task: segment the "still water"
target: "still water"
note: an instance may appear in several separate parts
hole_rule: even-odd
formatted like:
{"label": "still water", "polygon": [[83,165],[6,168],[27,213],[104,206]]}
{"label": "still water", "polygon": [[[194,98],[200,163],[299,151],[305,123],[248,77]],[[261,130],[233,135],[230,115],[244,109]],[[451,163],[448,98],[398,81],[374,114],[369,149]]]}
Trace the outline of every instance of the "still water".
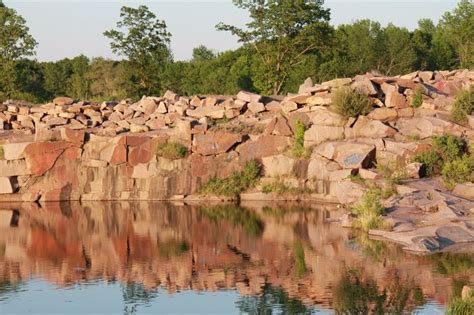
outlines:
{"label": "still water", "polygon": [[119,202],[115,203],[51,203],[40,206],[36,204],[0,204],[0,314],[85,314],[273,314],[335,314],[400,313],[441,314],[452,297],[458,295],[463,285],[474,281],[474,256],[466,254],[441,254],[429,256],[417,256],[404,252],[397,246],[374,240],[331,222],[342,211],[330,205],[247,203],[240,205],[185,205],[143,202]]}

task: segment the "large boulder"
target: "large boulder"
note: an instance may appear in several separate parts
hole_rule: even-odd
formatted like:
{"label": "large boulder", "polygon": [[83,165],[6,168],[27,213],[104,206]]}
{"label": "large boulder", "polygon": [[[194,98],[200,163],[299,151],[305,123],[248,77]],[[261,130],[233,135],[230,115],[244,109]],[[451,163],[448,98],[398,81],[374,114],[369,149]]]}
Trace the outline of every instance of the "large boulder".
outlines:
{"label": "large boulder", "polygon": [[239,100],[244,101],[250,103],[256,103],[260,102],[261,98],[262,98],[261,95],[245,91],[240,91],[237,95],[236,97],[238,101]]}
{"label": "large boulder", "polygon": [[295,164],[295,160],[287,156],[283,155],[278,155],[274,156],[262,157],[262,162],[264,169],[265,175],[268,177],[276,177],[292,175],[293,169]]}
{"label": "large boulder", "polygon": [[263,157],[269,156],[276,155],[282,152],[291,144],[291,140],[289,137],[269,135],[263,135],[254,140],[247,141],[237,147],[236,151],[239,153],[243,161],[247,161],[253,159],[259,159]]}
{"label": "large boulder", "polygon": [[29,144],[25,149],[23,154],[24,154],[28,167],[28,168],[33,175],[42,175],[52,168],[59,157],[67,149],[76,146],[72,143],[63,141],[57,141],[55,142],[37,142]]}
{"label": "large boulder", "polygon": [[307,176],[308,179],[320,179],[325,180],[329,179],[331,172],[336,171],[341,169],[340,165],[336,162],[330,160],[324,157],[317,155],[313,155],[310,160],[308,165]]}
{"label": "large boulder", "polygon": [[9,177],[0,177],[0,194],[10,194],[14,192],[15,191],[15,187],[11,178]]}
{"label": "large boulder", "polygon": [[440,136],[446,134],[452,134],[457,136],[461,136],[465,131],[466,129],[460,126],[446,120],[435,117],[430,117],[426,116],[424,117],[417,117],[409,119],[399,119],[397,123],[397,127],[402,135],[409,137],[415,136],[421,139],[425,139],[434,136]]}
{"label": "large boulder", "polygon": [[345,138],[380,138],[393,137],[397,132],[397,130],[387,125],[380,121],[376,120],[372,120],[364,116],[360,116],[354,124],[345,128]]}
{"label": "large boulder", "polygon": [[304,139],[304,147],[311,147],[327,141],[341,140],[344,139],[344,128],[335,126],[327,126],[313,125],[305,132]]}
{"label": "large boulder", "polygon": [[314,152],[328,159],[336,161],[342,168],[369,168],[374,167],[376,155],[376,149],[375,145],[355,142],[327,142],[317,147]]}
{"label": "large boulder", "polygon": [[242,135],[232,133],[222,132],[208,132],[205,134],[195,134],[193,142],[193,152],[195,152],[204,155],[214,155],[226,152],[236,144],[242,142],[243,138]]}

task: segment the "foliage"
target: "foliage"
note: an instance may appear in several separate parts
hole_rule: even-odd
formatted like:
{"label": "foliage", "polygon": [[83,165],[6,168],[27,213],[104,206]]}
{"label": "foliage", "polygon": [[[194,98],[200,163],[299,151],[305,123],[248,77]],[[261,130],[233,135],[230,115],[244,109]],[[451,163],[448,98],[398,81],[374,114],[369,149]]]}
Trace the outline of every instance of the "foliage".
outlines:
{"label": "foliage", "polygon": [[433,176],[439,173],[441,170],[443,162],[438,155],[434,150],[430,150],[419,154],[415,156],[413,160],[416,162],[422,163],[423,164],[425,168],[425,172],[428,177]]}
{"label": "foliage", "polygon": [[359,203],[352,207],[350,211],[357,216],[354,222],[354,227],[361,229],[365,231],[372,229],[389,228],[388,224],[380,217],[385,213],[385,209],[382,204],[380,199],[380,195],[378,191],[372,190],[367,190],[362,197]]}
{"label": "foliage", "polygon": [[377,163],[376,166],[377,171],[381,174],[387,183],[387,184],[392,185],[396,185],[401,183],[401,181],[407,179],[408,175],[407,176],[407,171],[405,165],[395,162],[390,162],[385,164],[381,163]]}
{"label": "foliage", "polygon": [[224,178],[213,177],[199,189],[202,194],[210,194],[224,196],[237,197],[239,194],[247,189],[254,187],[258,182],[260,178],[261,174],[261,165],[257,162],[255,160],[251,160],[245,164],[243,171],[235,172],[229,176]]}
{"label": "foliage", "polygon": [[474,314],[474,296],[465,299],[463,299],[459,297],[454,298],[448,303],[447,308],[445,314],[448,315],[469,315]]}
{"label": "foliage", "polygon": [[335,91],[332,101],[337,113],[346,118],[352,117],[356,117],[360,115],[365,115],[369,113],[372,108],[372,105],[370,100],[367,96],[347,87],[348,88],[340,88]]}
{"label": "foliage", "polygon": [[460,273],[470,273],[474,268],[474,256],[470,254],[463,254],[443,253],[439,253],[428,256],[428,259],[434,263],[434,270],[440,274],[449,276],[454,275]]}
{"label": "foliage", "polygon": [[250,21],[245,29],[222,23],[217,25],[217,30],[229,31],[238,37],[240,42],[250,45],[258,59],[256,77],[256,85],[262,92],[270,94],[279,94],[287,78],[291,68],[299,64],[304,60],[304,56],[326,46],[324,39],[332,32],[329,23],[330,11],[323,8],[323,0],[271,0],[267,1],[233,0],[234,4],[238,7],[249,11]]}
{"label": "foliage", "polygon": [[467,123],[467,115],[471,115],[474,111],[474,88],[471,86],[469,90],[459,92],[456,98],[452,109],[451,116],[452,120],[458,123]]}
{"label": "foliage", "polygon": [[446,162],[443,166],[441,173],[443,178],[444,182],[449,189],[453,189],[457,183],[465,183],[471,180],[471,173],[474,172],[474,162],[473,158],[465,154],[464,156],[458,159]]}
{"label": "foliage", "polygon": [[159,157],[163,157],[167,159],[175,160],[185,158],[188,154],[188,150],[185,146],[180,143],[176,142],[165,142],[167,143],[162,143],[157,146],[156,152]]}
{"label": "foliage", "polygon": [[288,186],[283,182],[279,181],[276,181],[270,184],[266,184],[262,185],[262,192],[266,194],[273,193],[275,193],[279,195],[282,194],[289,192],[291,188]]}
{"label": "foliage", "polygon": [[153,94],[159,92],[159,84],[160,80],[158,76],[163,70],[166,63],[171,62],[171,53],[169,47],[171,35],[167,30],[166,22],[158,19],[154,13],[149,10],[147,6],[141,5],[137,8],[122,6],[120,16],[121,20],[117,24],[117,29],[107,30],[103,34],[111,40],[111,48],[114,53],[127,57],[134,72],[134,80],[137,85],[137,93]]}
{"label": "foliage", "polygon": [[299,120],[296,120],[295,125],[295,129],[293,142],[292,153],[295,158],[306,158],[310,155],[310,151],[306,148],[304,146],[304,136],[307,129],[307,127],[304,123]]}
{"label": "foliage", "polygon": [[208,218],[215,223],[218,224],[223,220],[228,221],[234,225],[242,227],[249,235],[253,236],[257,236],[261,234],[263,230],[263,223],[261,219],[255,212],[242,208],[237,205],[233,204],[226,204],[210,207],[200,208],[199,211]]}
{"label": "foliage", "polygon": [[3,160],[4,158],[4,149],[2,145],[0,145],[0,160]]}
{"label": "foliage", "polygon": [[412,105],[414,108],[418,108],[422,105],[423,101],[423,98],[424,90],[422,87],[418,86],[414,91],[414,94],[412,100]]}
{"label": "foliage", "polygon": [[181,241],[171,240],[166,242],[158,244],[158,253],[160,257],[167,258],[178,257],[180,256],[189,250],[189,246],[186,241]]}

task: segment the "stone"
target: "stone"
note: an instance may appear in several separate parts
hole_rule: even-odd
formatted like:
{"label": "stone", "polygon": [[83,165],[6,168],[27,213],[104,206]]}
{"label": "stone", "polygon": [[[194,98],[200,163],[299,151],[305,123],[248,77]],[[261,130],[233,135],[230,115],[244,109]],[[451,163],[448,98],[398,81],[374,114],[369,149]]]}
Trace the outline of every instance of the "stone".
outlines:
{"label": "stone", "polygon": [[347,180],[340,180],[338,181],[334,181],[330,182],[330,194],[336,197],[339,203],[346,205],[355,203],[359,201],[362,197],[366,189],[363,185]]}
{"label": "stone", "polygon": [[160,118],[154,118],[156,119],[151,119],[146,122],[145,125],[151,129],[149,130],[157,130],[166,127],[166,124],[164,119]]}
{"label": "stone", "polygon": [[281,103],[281,108],[284,113],[288,113],[294,111],[298,109],[298,106],[296,102],[292,101],[285,101]]}
{"label": "stone", "polygon": [[61,138],[65,141],[71,142],[73,143],[80,144],[84,143],[85,133],[83,130],[75,130],[67,128],[62,128],[61,131]]}
{"label": "stone", "polygon": [[372,120],[364,116],[360,116],[352,127],[349,126],[345,128],[345,138],[380,138],[393,137],[397,132],[397,130],[377,120]]}
{"label": "stone", "polygon": [[408,103],[405,96],[402,94],[397,92],[397,91],[394,91],[386,93],[385,98],[385,104],[387,107],[399,109],[408,107]]}
{"label": "stone", "polygon": [[332,171],[340,170],[341,168],[338,163],[318,155],[313,155],[310,160],[308,165],[307,176],[308,179],[315,179],[328,180]]}
{"label": "stone", "polygon": [[262,158],[262,163],[264,168],[265,176],[275,178],[282,176],[292,176],[293,168],[295,164],[295,160],[289,157],[279,154],[281,155],[270,156]]}
{"label": "stone", "polygon": [[374,166],[375,160],[376,147],[373,145],[354,142],[326,142],[315,148],[314,152],[328,159],[336,161],[343,168],[371,168]]}
{"label": "stone", "polygon": [[257,102],[250,102],[247,106],[247,107],[251,112],[255,114],[265,111],[265,107],[263,103]]}
{"label": "stone", "polygon": [[187,109],[186,112],[187,116],[188,116],[200,119],[200,118],[207,117],[215,119],[221,119],[223,118],[225,113],[225,109],[221,107],[217,106],[202,106],[193,110],[191,109]]}
{"label": "stone", "polygon": [[409,178],[413,178],[417,179],[423,177],[424,175],[423,163],[415,162],[413,163],[407,164],[405,168],[406,170],[406,174],[408,177]]}
{"label": "stone", "polygon": [[253,93],[245,91],[241,91],[237,94],[236,99],[239,100],[244,101],[250,103],[259,103],[262,97],[260,95]]}
{"label": "stone", "polygon": [[383,107],[381,108],[377,108],[371,111],[367,116],[369,118],[374,120],[387,121],[392,121],[397,119],[398,113],[396,109]]}
{"label": "stone", "polygon": [[178,99],[178,98],[177,94],[169,90],[167,90],[163,96],[166,100],[173,101],[177,101]]}
{"label": "stone", "polygon": [[50,127],[58,126],[67,124],[68,120],[63,118],[57,117],[52,117],[46,121],[46,125]]}
{"label": "stone", "polygon": [[160,114],[164,114],[168,112],[168,108],[167,108],[165,103],[164,102],[160,102],[156,110],[156,112]]}
{"label": "stone", "polygon": [[307,98],[306,102],[308,105],[315,106],[328,106],[332,103],[332,99],[330,94],[326,94],[320,95],[317,94]]}
{"label": "stone", "polygon": [[65,150],[74,146],[74,144],[68,142],[62,141],[57,141],[55,142],[35,142],[30,144],[25,148],[24,153],[25,158],[28,168],[33,175],[42,175],[52,168],[59,156],[65,152]]}
{"label": "stone", "polygon": [[399,119],[397,122],[397,126],[399,133],[405,136],[410,137],[416,136],[420,139],[426,139],[436,135],[439,136],[449,133],[457,136],[461,136],[465,131],[465,129],[458,125],[453,124],[453,123],[440,118],[432,117],[424,116],[426,117],[416,117],[409,119]]}
{"label": "stone", "polygon": [[336,79],[328,81],[321,83],[323,86],[327,86],[334,89],[334,88],[338,88],[349,85],[351,84],[352,80],[351,78],[339,78],[337,79]]}
{"label": "stone", "polygon": [[433,77],[433,72],[431,71],[421,71],[418,73],[418,77],[420,77],[423,81],[424,82],[429,82]]}
{"label": "stone", "polygon": [[313,125],[304,133],[304,147],[311,147],[327,141],[340,140],[344,139],[344,127],[330,126]]}
{"label": "stone", "polygon": [[0,194],[9,194],[14,193],[15,189],[15,187],[14,185],[11,177],[0,177]]}
{"label": "stone", "polygon": [[236,150],[240,155],[243,161],[247,161],[253,159],[257,159],[268,156],[277,155],[282,152],[291,144],[291,140],[289,137],[270,135],[263,135],[254,140],[247,141],[238,146]]}
{"label": "stone", "polygon": [[338,114],[331,111],[328,108],[324,107],[318,107],[312,112],[312,116],[311,121],[314,125],[327,126],[333,126],[342,127],[344,126],[346,122],[344,118]]}
{"label": "stone", "polygon": [[375,86],[372,81],[371,81],[366,77],[361,78],[363,79],[358,79],[356,80],[351,84],[352,88],[359,92],[359,93],[371,96],[374,96],[378,94],[378,92]]}
{"label": "stone", "polygon": [[312,80],[309,76],[304,82],[304,83],[299,86],[299,90],[298,92],[299,94],[303,93],[307,93],[307,91],[311,89],[314,85]]}
{"label": "stone", "polygon": [[60,106],[68,105],[72,105],[74,102],[74,100],[72,98],[68,97],[57,97],[53,99],[53,103]]}
{"label": "stone", "polygon": [[276,135],[285,136],[291,136],[294,134],[293,133],[287,121],[283,116],[280,116],[276,118],[276,119],[274,127],[272,130],[272,134]]}
{"label": "stone", "polygon": [[222,132],[208,132],[205,134],[195,134],[193,142],[193,152],[195,152],[204,155],[215,155],[226,152],[238,143],[242,142],[243,138],[242,135],[238,134]]}
{"label": "stone", "polygon": [[463,184],[457,184],[454,189],[453,192],[454,195],[473,201],[474,201],[474,183],[467,183]]}
{"label": "stone", "polygon": [[130,126],[130,132],[135,133],[140,133],[147,132],[149,131],[149,127],[145,125],[141,125],[133,124],[133,122]]}
{"label": "stone", "polygon": [[283,103],[287,102],[291,102],[297,104],[305,104],[307,103],[307,99],[312,95],[309,93],[302,93],[304,94],[300,94],[290,95],[286,97],[285,98],[283,102]]}
{"label": "stone", "polygon": [[6,160],[18,160],[23,158],[23,154],[24,150],[30,143],[31,142],[24,142],[22,143],[9,143],[1,145],[0,146],[3,150],[3,159]]}
{"label": "stone", "polygon": [[18,176],[30,175],[32,174],[30,170],[27,165],[26,161],[23,159],[19,160],[0,160],[0,173],[3,177]]}

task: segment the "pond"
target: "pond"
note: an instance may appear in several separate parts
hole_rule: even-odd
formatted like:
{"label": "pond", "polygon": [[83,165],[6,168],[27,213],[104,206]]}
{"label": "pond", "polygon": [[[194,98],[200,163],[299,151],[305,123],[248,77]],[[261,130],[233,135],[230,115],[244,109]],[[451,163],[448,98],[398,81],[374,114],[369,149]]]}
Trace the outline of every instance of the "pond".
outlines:
{"label": "pond", "polygon": [[332,205],[287,203],[260,203],[188,205],[153,202],[90,202],[92,203],[0,204],[0,314],[33,314],[146,314],[348,314],[389,313],[443,314],[448,302],[459,294],[464,284],[474,282],[474,255],[459,253],[418,256],[402,251],[398,246],[375,240],[332,222],[344,211]]}

